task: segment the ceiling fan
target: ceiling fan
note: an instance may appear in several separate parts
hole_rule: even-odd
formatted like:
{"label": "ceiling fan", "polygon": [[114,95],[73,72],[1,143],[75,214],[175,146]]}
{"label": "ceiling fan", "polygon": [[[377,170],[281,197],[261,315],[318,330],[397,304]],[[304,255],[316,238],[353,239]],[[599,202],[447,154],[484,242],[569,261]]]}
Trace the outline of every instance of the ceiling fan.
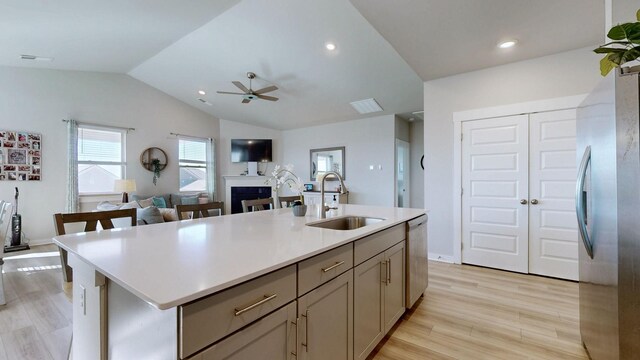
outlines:
{"label": "ceiling fan", "polygon": [[233,92],[217,91],[217,93],[222,94],[226,94],[241,95],[243,98],[242,103],[246,104],[253,100],[259,99],[271,101],[275,101],[280,100],[276,97],[264,95],[263,94],[274,91],[278,89],[278,87],[272,85],[258,90],[253,90],[251,85],[252,79],[256,78],[256,74],[252,72],[247,72],[247,76],[250,80],[250,84],[249,89],[245,86],[239,81],[233,81],[232,83],[241,90],[243,91],[243,93]]}

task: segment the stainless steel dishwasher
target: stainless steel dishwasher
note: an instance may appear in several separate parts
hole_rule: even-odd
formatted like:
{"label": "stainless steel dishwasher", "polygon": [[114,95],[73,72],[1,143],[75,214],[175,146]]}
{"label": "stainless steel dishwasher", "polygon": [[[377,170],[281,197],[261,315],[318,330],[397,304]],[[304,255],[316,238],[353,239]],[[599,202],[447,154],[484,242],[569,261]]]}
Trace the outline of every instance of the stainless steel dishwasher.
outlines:
{"label": "stainless steel dishwasher", "polygon": [[406,259],[407,263],[406,284],[406,308],[411,308],[423,294],[428,285],[428,268],[427,229],[427,215],[423,215],[407,222],[407,244]]}

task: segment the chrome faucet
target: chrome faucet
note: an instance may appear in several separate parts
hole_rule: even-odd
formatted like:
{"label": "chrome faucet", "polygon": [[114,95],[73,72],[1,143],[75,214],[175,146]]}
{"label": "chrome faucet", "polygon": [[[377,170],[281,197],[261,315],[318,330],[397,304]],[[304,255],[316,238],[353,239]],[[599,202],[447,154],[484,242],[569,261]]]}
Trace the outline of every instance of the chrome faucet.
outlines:
{"label": "chrome faucet", "polygon": [[332,209],[336,209],[338,208],[333,208],[326,206],[324,202],[325,186],[325,181],[328,177],[332,175],[338,178],[340,182],[341,189],[340,194],[346,194],[347,190],[343,180],[340,174],[334,171],[330,171],[326,172],[321,181],[321,204],[319,212],[319,216],[322,220],[326,218],[326,211]]}

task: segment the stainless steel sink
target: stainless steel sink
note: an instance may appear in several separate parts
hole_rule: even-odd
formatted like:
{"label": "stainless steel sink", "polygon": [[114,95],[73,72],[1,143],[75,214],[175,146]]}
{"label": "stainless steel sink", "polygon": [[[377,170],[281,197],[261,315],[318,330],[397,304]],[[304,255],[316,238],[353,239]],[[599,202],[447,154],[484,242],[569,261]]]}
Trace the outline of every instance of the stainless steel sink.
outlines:
{"label": "stainless steel sink", "polygon": [[343,216],[345,217],[333,218],[313,223],[306,224],[307,226],[318,227],[327,229],[338,230],[352,230],[356,229],[383,221],[384,219],[380,218],[376,218],[356,216]]}

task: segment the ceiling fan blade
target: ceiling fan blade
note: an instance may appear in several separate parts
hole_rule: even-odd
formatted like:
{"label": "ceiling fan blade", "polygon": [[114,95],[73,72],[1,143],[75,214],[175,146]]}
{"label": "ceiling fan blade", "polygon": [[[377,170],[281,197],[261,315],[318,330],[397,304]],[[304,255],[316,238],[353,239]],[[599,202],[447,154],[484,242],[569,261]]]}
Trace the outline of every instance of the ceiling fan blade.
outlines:
{"label": "ceiling fan blade", "polygon": [[242,102],[244,104],[250,103],[250,100],[248,99],[243,99]]}
{"label": "ceiling fan blade", "polygon": [[271,101],[278,101],[279,99],[280,98],[270,96],[262,95],[258,95],[256,96],[260,99]]}
{"label": "ceiling fan blade", "polygon": [[249,91],[249,89],[244,86],[241,82],[237,81],[232,81],[233,84],[246,93],[250,92]]}
{"label": "ceiling fan blade", "polygon": [[278,89],[278,87],[276,86],[270,86],[254,91],[255,94],[262,94],[274,91]]}
{"label": "ceiling fan blade", "polygon": [[217,91],[217,93],[222,94],[226,94],[241,95],[246,95],[243,93],[229,92],[221,91]]}

